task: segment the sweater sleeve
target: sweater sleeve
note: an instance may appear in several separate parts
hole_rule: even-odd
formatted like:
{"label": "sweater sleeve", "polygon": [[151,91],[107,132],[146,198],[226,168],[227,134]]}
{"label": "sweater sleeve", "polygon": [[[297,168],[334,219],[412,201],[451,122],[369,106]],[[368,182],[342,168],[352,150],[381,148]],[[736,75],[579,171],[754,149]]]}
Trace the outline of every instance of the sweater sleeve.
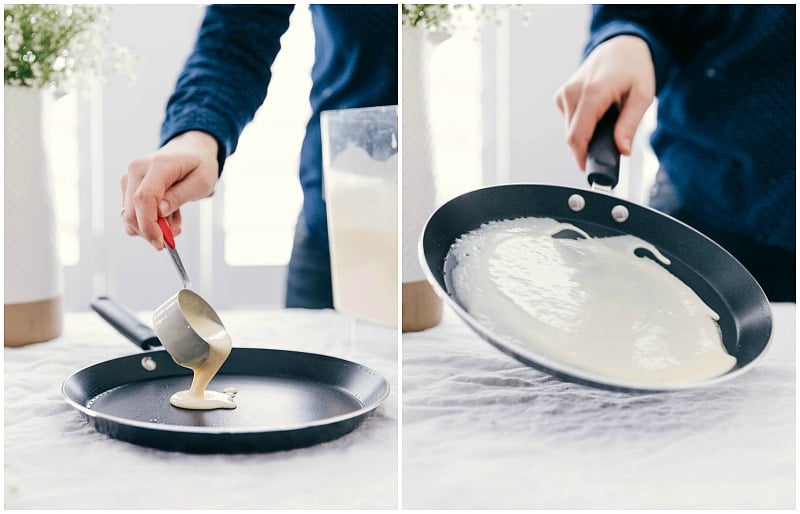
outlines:
{"label": "sweater sleeve", "polygon": [[685,6],[666,5],[654,6],[616,4],[593,6],[589,41],[584,52],[584,58],[590,54],[596,47],[605,41],[619,35],[632,35],[640,37],[648,44],[654,64],[656,79],[656,92],[660,91],[668,79],[676,61],[680,60],[684,51],[698,35],[697,29],[701,20],[695,17],[698,13],[689,12]]}
{"label": "sweater sleeve", "polygon": [[280,38],[287,29],[293,7],[289,5],[210,5],[206,10],[194,47],[186,62],[167,105],[165,118],[161,128],[161,146],[179,134],[192,130],[199,130],[211,134],[219,144],[218,158],[220,174],[226,157],[234,152],[239,136],[264,100],[271,77],[270,69],[280,48]]}

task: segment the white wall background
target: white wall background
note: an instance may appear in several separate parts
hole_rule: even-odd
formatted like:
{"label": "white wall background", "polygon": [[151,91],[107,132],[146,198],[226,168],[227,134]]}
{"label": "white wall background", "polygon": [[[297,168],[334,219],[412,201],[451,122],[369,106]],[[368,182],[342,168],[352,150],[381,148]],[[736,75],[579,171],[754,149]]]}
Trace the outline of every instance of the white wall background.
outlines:
{"label": "white wall background", "polygon": [[[71,95],[58,102],[71,102],[75,107],[72,118],[59,121],[60,137],[49,144],[61,145],[63,154],[77,159],[73,177],[73,162],[55,164],[57,206],[63,230],[60,243],[70,251],[64,270],[64,307],[70,311],[89,309],[90,300],[99,295],[109,295],[134,310],[152,310],[176,291],[180,284],[167,254],[156,252],[140,238],[126,236],[119,216],[122,199],[120,183],[130,161],[157,148],[159,130],[165,105],[182,65],[192,45],[202,14],[201,6],[116,5],[111,8],[109,40],[127,47],[139,56],[142,64],[133,87],[125,77],[109,76],[106,84],[96,87],[87,94]],[[197,229],[190,228],[180,237],[181,253],[189,270],[198,270]],[[77,141],[72,143],[70,133],[62,128],[68,120],[77,126]],[[188,207],[184,215],[190,218],[196,216],[197,207]],[[200,275],[193,274],[198,287],[203,285]],[[69,144],[77,144],[75,155],[70,155],[74,149]],[[72,186],[77,178],[77,192]]]}
{"label": "white wall background", "polygon": [[[588,37],[591,12],[590,5],[526,5],[530,22],[523,26],[521,11],[513,8],[496,31],[492,57],[492,41],[485,41],[484,61],[487,65],[484,82],[487,95],[494,94],[496,110],[495,154],[488,153],[484,155],[485,177],[491,181],[492,159],[497,173],[494,177],[500,181],[550,183],[569,187],[588,188],[585,174],[580,171],[566,144],[564,121],[554,102],[554,94],[579,66]],[[654,122],[652,109],[641,125],[634,142],[634,150],[631,156],[622,158],[619,184],[615,190],[615,195],[645,204],[657,165],[648,141]],[[485,95],[485,107],[491,109],[493,97]],[[495,73],[490,72],[492,59],[495,64]],[[487,140],[493,136],[486,133]]]}
{"label": "white wall background", "polygon": [[[547,183],[587,189],[586,175],[580,172],[566,144],[564,120],[554,103],[554,93],[578,66],[588,37],[591,9],[589,5],[525,5],[497,10],[496,22],[483,25],[474,59],[479,60],[480,99],[483,108],[476,117],[469,108],[455,109],[448,116],[473,116],[456,124],[447,119],[448,114],[439,112],[433,128],[437,155],[437,176],[447,194],[442,201],[462,192],[484,185],[513,182]],[[644,203],[656,165],[647,141],[653,121],[651,112],[634,141],[634,156],[622,159],[620,183],[614,194]],[[457,145],[444,149],[441,142],[470,140],[468,134],[459,135],[456,131],[479,131],[481,170],[477,179],[466,173],[459,163],[472,149]],[[432,102],[453,94],[452,88],[472,91],[469,85],[442,82],[433,86],[441,89],[432,93]],[[460,67],[470,51],[471,39],[460,34],[446,43],[460,46],[463,56],[457,62]],[[458,52],[442,45],[436,66],[444,66]],[[441,69],[434,73],[445,74]]]}
{"label": "white wall background", "polygon": [[[587,5],[529,5],[510,9],[505,6],[497,9],[489,22],[480,23],[479,27],[459,26],[451,38],[435,49],[432,59],[431,81],[432,127],[440,203],[459,194],[484,185],[513,182],[551,183],[584,188],[586,183],[566,145],[563,119],[553,100],[554,93],[563,81],[570,76],[579,64],[588,29],[590,9]],[[473,165],[465,165],[465,159],[474,159]],[[464,105],[453,105],[456,100]]]}
{"label": "white wall background", "polygon": [[[530,22],[523,26],[520,13],[514,9],[496,30],[494,59],[496,72],[487,71],[484,75],[485,93],[494,95],[497,114],[496,162],[498,178],[513,182],[526,182],[555,183],[567,186],[585,187],[585,179],[578,171],[565,142],[563,118],[553,102],[554,92],[574,71],[579,64],[588,31],[590,8],[585,5],[536,5],[528,7]],[[485,97],[487,108],[492,105],[491,97]],[[485,54],[486,63],[490,65],[492,57]],[[492,45],[487,42],[485,50],[490,53]],[[486,171],[492,170],[490,163],[485,161]],[[502,169],[502,164],[508,162],[508,170]],[[501,53],[508,52],[508,58]],[[499,126],[507,122],[507,127]]]}
{"label": "white wall background", "polygon": [[[157,252],[141,238],[128,236],[124,231],[119,216],[121,201],[120,179],[126,172],[128,163],[135,158],[154,151],[159,146],[159,132],[166,104],[184,62],[194,42],[203,12],[202,7],[195,5],[114,5],[112,9],[110,39],[129,48],[141,56],[142,65],[132,88],[124,78],[113,78],[103,87],[101,126],[101,170],[95,170],[95,177],[104,181],[98,190],[102,192],[102,219],[104,226],[95,247],[95,273],[105,271],[105,277],[95,279],[95,293],[106,293],[134,309],[153,309],[178,290],[180,281],[167,252]],[[195,287],[202,293],[208,286],[201,273],[199,239],[198,204],[190,204],[181,209],[184,218],[183,231],[177,242],[181,257]]]}
{"label": "white wall background", "polygon": [[[166,103],[197,35],[204,12],[203,5],[113,5],[109,39],[139,54],[142,64],[133,87],[124,77],[111,77],[101,89],[80,103],[80,262],[65,269],[65,305],[68,310],[85,310],[93,296],[108,295],[134,310],[152,310],[180,288],[180,281],[167,252],[156,252],[143,239],[125,235],[119,215],[121,204],[120,181],[132,159],[157,150]],[[240,178],[254,190],[266,190],[291,204],[282,210],[275,198],[238,194],[236,207],[273,224],[260,238],[250,238],[254,255],[286,255],[299,206],[299,184],[297,180],[297,160],[308,113],[307,96],[313,39],[307,7],[299,5],[292,17],[292,25],[282,40],[283,49],[272,69],[281,77],[274,77],[267,100],[281,107],[262,109],[240,140],[239,151],[227,161],[225,177]],[[249,262],[245,265],[229,265],[224,246],[225,180],[220,181],[213,197],[182,206],[183,232],[175,241],[194,288],[220,309],[242,306],[282,307],[286,266],[274,258],[268,263]],[[264,245],[274,245],[277,232],[290,239],[265,252]],[[287,141],[272,136],[264,127],[273,131],[277,128]],[[281,154],[264,156],[264,147]]]}

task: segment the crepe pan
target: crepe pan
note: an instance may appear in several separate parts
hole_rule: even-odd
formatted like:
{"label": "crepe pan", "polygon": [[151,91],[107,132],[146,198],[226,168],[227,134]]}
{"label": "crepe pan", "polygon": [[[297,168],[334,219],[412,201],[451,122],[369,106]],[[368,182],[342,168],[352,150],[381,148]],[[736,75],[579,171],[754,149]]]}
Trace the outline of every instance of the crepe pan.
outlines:
{"label": "crepe pan", "polygon": [[[525,364],[565,380],[601,388],[629,392],[656,392],[707,386],[728,380],[745,372],[763,355],[769,344],[772,331],[772,313],[766,295],[751,274],[729,253],[706,236],[680,221],[650,208],[617,198],[608,193],[617,185],[619,170],[619,153],[613,140],[613,129],[618,113],[612,110],[601,120],[590,144],[587,165],[588,181],[596,191],[541,184],[512,184],[486,187],[463,194],[441,205],[429,218],[420,237],[419,256],[425,276],[440,297],[480,336],[495,347]],[[691,384],[654,386],[613,379],[583,370],[549,358],[493,332],[476,320],[452,294],[448,271],[456,264],[446,257],[456,239],[490,221],[512,219],[522,217],[547,217],[577,226],[594,238],[628,234],[649,242],[671,261],[665,268],[694,290],[699,297],[721,317],[718,322],[726,351],[737,359],[737,364],[731,371],[719,377]],[[614,294],[610,292],[608,302],[614,302]]]}
{"label": "crepe pan", "polygon": [[67,402],[81,413],[95,429],[114,438],[147,447],[192,453],[244,453],[277,451],[309,446],[338,438],[354,430],[385,400],[389,392],[388,381],[374,370],[356,363],[329,356],[301,352],[254,348],[235,348],[208,387],[220,391],[228,387],[235,387],[237,408],[200,411],[179,409],[169,405],[169,398],[176,391],[188,389],[192,378],[191,370],[178,366],[160,344],[154,332],[123,307],[105,296],[92,301],[92,308],[130,340],[148,351],[95,364],[75,372],[63,384],[62,393]]}

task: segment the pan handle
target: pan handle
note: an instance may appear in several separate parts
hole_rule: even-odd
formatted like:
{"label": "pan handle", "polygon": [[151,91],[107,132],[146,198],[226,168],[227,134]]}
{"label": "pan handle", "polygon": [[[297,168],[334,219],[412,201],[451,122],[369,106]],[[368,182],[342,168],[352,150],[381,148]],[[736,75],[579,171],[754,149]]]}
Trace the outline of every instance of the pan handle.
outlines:
{"label": "pan handle", "polygon": [[146,325],[137,318],[134,314],[124,307],[106,296],[100,296],[90,303],[91,308],[110,324],[119,332],[133,343],[146,350],[155,347],[160,347],[161,343],[152,328]]}
{"label": "pan handle", "polygon": [[597,125],[588,146],[586,167],[588,183],[592,186],[599,186],[612,189],[617,185],[619,177],[620,157],[619,151],[614,140],[614,129],[620,112],[616,105],[612,105]]}

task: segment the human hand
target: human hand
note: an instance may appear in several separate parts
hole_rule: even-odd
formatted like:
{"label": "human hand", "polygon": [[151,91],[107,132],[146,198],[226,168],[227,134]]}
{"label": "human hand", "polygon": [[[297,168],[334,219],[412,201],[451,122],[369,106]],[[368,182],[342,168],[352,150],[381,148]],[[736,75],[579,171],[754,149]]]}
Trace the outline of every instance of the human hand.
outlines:
{"label": "human hand", "polygon": [[644,39],[629,35],[620,35],[608,40],[597,46],[576,71],[559,89],[555,96],[555,103],[565,117],[567,142],[574,155],[581,170],[585,171],[588,144],[599,121],[612,104],[617,104],[621,110],[614,132],[614,140],[621,154],[630,155],[634,135],[642,117],[653,101],[655,94],[655,71],[649,48]]}
{"label": "human hand", "polygon": [[129,164],[127,174],[122,177],[121,184],[123,199],[123,220],[126,232],[131,236],[140,235],[158,250],[164,249],[163,236],[157,222],[158,216],[166,218],[174,235],[181,233],[181,221],[180,206],[189,201],[204,198],[211,194],[218,179],[217,142],[213,136],[201,131],[190,131],[177,136],[155,152],[136,159]]}

